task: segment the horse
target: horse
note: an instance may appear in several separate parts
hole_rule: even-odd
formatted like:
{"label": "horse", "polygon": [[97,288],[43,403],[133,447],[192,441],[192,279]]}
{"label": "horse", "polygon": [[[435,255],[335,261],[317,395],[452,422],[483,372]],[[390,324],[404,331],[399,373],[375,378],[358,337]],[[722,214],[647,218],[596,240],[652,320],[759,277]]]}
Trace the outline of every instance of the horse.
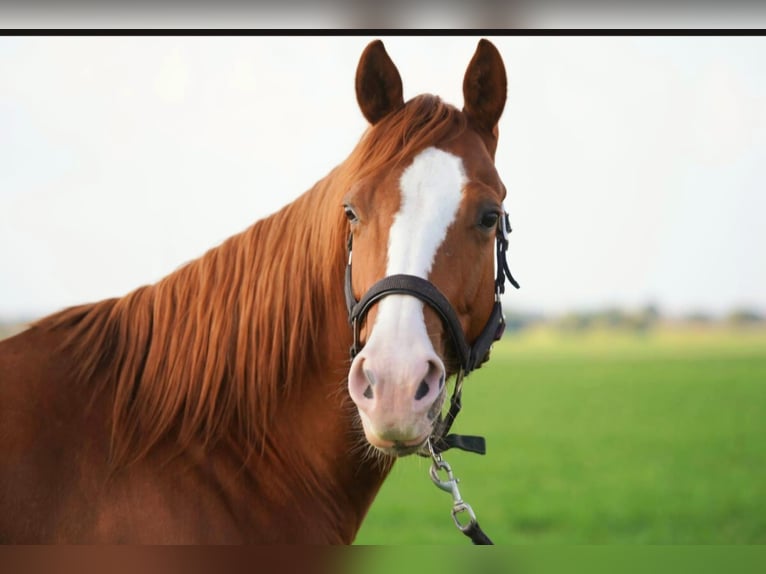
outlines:
{"label": "horse", "polygon": [[118,297],[70,307],[43,318],[0,344],[0,541],[5,543],[350,544],[395,460],[433,446],[450,380],[462,373],[469,353],[473,369],[487,359],[488,345],[477,341],[495,340],[500,325],[495,248],[505,235],[504,186],[495,167],[499,120],[506,102],[507,82],[503,60],[493,43],[481,38],[464,74],[462,110],[429,93],[404,101],[400,74],[380,39],[370,43],[360,55],[355,77],[356,100],[368,125],[350,154],[302,196],[159,280]]}

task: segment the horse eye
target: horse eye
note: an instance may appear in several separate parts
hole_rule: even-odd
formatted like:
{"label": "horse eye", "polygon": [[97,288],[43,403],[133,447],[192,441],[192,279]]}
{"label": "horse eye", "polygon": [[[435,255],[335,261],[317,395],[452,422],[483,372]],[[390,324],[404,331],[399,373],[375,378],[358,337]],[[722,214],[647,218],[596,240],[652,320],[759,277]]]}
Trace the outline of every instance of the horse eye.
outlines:
{"label": "horse eye", "polygon": [[350,222],[354,223],[358,221],[358,218],[352,207],[348,206],[350,205],[344,205],[344,210],[346,217]]}
{"label": "horse eye", "polygon": [[487,229],[491,229],[495,227],[497,223],[500,215],[496,212],[488,212],[483,215],[480,223],[481,227],[483,227]]}

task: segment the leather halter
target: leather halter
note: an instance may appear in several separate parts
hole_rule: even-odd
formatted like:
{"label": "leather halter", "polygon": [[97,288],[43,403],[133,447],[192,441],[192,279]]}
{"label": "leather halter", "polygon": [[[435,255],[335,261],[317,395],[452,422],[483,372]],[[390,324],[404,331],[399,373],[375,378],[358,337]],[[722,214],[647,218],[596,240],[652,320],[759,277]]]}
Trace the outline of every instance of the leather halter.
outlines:
{"label": "leather halter", "polygon": [[[359,338],[361,324],[372,305],[387,295],[402,294],[414,296],[427,304],[437,312],[449,333],[460,364],[447,413],[439,418],[429,439],[431,454],[437,454],[451,448],[482,454],[486,452],[484,437],[448,433],[461,408],[462,381],[464,376],[482,365],[489,357],[490,346],[501,338],[505,328],[505,322],[502,310],[501,297],[505,290],[505,278],[518,290],[519,285],[510,272],[507,261],[508,237],[511,231],[508,213],[504,212],[496,227],[496,258],[495,303],[485,326],[472,345],[468,343],[454,308],[436,286],[421,277],[405,274],[397,274],[385,277],[376,283],[357,301],[352,290],[352,234],[348,240],[348,261],[345,273],[345,297],[353,334],[353,342],[349,351],[352,361],[361,349]],[[425,451],[418,454],[429,456]]]}
{"label": "leather halter", "polygon": [[485,326],[472,345],[467,341],[456,312],[447,299],[434,284],[420,277],[407,274],[396,274],[385,277],[371,286],[358,302],[354,296],[352,286],[352,235],[348,240],[348,261],[345,274],[345,295],[349,318],[353,332],[353,343],[350,350],[351,358],[355,357],[361,349],[359,338],[361,324],[372,306],[384,297],[393,294],[402,294],[414,296],[428,305],[437,312],[449,333],[459,362],[462,375],[466,375],[483,364],[488,359],[489,351],[493,343],[501,338],[505,327],[505,322],[500,299],[505,290],[505,278],[516,288],[520,286],[513,277],[508,266],[506,254],[508,246],[508,239],[511,229],[507,211],[498,221],[496,229],[496,254],[495,303]]}

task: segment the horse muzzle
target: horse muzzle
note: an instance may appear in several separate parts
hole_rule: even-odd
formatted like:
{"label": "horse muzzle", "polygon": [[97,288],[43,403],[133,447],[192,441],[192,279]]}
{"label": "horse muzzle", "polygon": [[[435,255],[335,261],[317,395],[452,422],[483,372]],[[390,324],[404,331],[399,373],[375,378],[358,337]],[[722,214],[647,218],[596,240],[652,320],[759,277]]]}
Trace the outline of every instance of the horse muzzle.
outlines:
{"label": "horse muzzle", "polygon": [[368,443],[389,454],[402,455],[417,451],[425,442],[431,434],[444,402],[446,387],[446,371],[443,363],[430,346],[421,341],[400,341],[395,347],[388,336],[377,338],[374,332],[362,351],[354,359],[349,372],[348,385],[350,395],[358,409]]}

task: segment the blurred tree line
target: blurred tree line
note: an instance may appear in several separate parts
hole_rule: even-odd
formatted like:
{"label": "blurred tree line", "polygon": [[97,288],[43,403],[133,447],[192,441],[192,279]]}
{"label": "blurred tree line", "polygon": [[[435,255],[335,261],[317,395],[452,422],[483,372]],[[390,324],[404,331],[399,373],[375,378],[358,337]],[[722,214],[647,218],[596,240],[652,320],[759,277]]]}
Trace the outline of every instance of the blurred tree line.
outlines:
{"label": "blurred tree line", "polygon": [[528,313],[511,310],[506,311],[507,332],[517,332],[532,326],[544,324],[565,332],[581,332],[591,329],[609,329],[629,331],[640,333],[648,331],[662,323],[693,326],[716,325],[727,325],[736,327],[759,326],[766,327],[766,315],[754,309],[748,308],[736,308],[725,314],[718,316],[705,311],[694,311],[678,316],[666,316],[656,304],[648,304],[637,309],[631,310],[612,306],[601,309],[570,311],[552,317],[541,313]]}

